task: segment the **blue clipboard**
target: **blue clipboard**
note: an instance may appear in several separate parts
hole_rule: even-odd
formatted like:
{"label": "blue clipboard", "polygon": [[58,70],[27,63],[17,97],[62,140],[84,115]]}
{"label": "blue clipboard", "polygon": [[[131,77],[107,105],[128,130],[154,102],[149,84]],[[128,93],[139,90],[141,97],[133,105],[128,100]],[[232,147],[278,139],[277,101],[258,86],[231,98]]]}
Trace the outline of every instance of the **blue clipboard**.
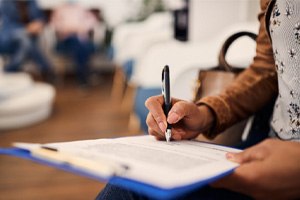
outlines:
{"label": "blue clipboard", "polygon": [[102,182],[108,182],[115,185],[122,187],[135,192],[149,197],[153,199],[175,199],[181,196],[200,188],[233,172],[235,170],[230,170],[217,176],[211,178],[204,181],[200,181],[189,185],[168,189],[161,188],[134,180],[128,179],[123,177],[115,176],[109,178],[109,179],[102,177],[96,175],[82,169],[77,168],[65,163],[58,163],[35,157],[32,156],[29,151],[17,148],[0,148],[0,155],[2,154],[21,158],[35,162],[40,164],[49,166],[75,174],[92,179]]}

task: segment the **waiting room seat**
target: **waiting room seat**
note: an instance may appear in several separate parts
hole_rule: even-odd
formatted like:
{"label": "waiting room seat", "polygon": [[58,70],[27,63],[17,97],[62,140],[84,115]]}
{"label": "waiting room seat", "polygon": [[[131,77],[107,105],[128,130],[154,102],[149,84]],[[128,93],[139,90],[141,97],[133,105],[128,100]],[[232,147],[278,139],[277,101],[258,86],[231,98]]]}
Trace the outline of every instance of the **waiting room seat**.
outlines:
{"label": "waiting room seat", "polygon": [[151,15],[145,20],[141,22],[135,22],[123,24],[115,28],[111,46],[113,54],[112,58],[114,63],[116,67],[111,96],[114,101],[123,99],[123,93],[126,86],[127,82],[130,78],[134,70],[135,62],[139,56],[145,54],[148,49],[152,46],[156,44],[171,40],[173,37],[173,17],[171,12],[158,12]]}
{"label": "waiting room seat", "polygon": [[33,82],[33,81],[28,74],[24,73],[11,73],[3,74],[5,73],[0,73],[0,101],[4,100],[15,95],[16,95],[21,92],[28,89],[32,86]]}
{"label": "waiting room seat", "polygon": [[28,74],[24,73],[19,73],[9,74],[0,72],[0,130],[8,130],[25,127],[26,126],[32,125],[44,120],[50,116],[55,95],[55,91],[54,87],[49,84],[44,83],[40,83],[34,82]]}

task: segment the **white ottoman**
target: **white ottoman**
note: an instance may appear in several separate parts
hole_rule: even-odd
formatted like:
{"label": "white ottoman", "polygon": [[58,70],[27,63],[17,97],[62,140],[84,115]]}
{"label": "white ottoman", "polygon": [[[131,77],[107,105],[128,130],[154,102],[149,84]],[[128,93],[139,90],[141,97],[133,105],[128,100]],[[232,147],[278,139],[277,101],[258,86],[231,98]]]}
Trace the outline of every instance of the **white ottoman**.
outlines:
{"label": "white ottoman", "polygon": [[17,95],[25,90],[31,89],[32,85],[33,87],[33,82],[30,76],[31,75],[29,75],[25,73],[0,73],[0,102],[5,99],[8,98],[13,97],[11,96]]}
{"label": "white ottoman", "polygon": [[[33,124],[41,121],[47,118],[51,114],[52,106],[53,101],[55,96],[55,91],[54,87],[48,84],[42,83],[35,83],[30,79],[30,81],[26,80],[25,76],[18,74],[2,74],[0,78],[3,81],[0,81],[0,130],[5,130],[19,128]],[[3,79],[1,78],[6,77]]]}

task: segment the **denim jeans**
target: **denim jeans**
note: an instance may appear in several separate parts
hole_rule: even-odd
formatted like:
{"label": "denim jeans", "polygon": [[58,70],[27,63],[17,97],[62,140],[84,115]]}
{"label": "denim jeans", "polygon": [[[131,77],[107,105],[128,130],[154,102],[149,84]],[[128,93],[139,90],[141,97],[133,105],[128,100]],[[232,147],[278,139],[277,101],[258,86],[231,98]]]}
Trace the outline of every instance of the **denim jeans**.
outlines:
{"label": "denim jeans", "polygon": [[72,35],[60,41],[59,41],[57,45],[56,50],[60,53],[70,56],[75,63],[77,76],[78,79],[81,84],[86,84],[87,82],[88,77],[90,69],[89,68],[88,63],[91,56],[94,51],[94,46],[91,41],[87,40],[83,40],[79,39],[76,35]]}
{"label": "denim jeans", "polygon": [[[238,193],[224,189],[220,189],[209,187],[211,186],[207,186],[175,199],[178,200],[197,200],[201,199],[206,200],[248,200],[252,199],[251,197]],[[99,194],[96,198],[96,200],[148,200],[152,198],[150,198],[136,193],[122,188],[111,184],[107,184],[106,186]]]}
{"label": "denim jeans", "polygon": [[0,35],[0,53],[3,54],[9,55],[10,59],[8,64],[3,69],[8,72],[13,72],[20,71],[21,66],[24,61],[28,58],[30,58],[37,64],[40,69],[42,73],[47,73],[51,71],[51,66],[48,60],[43,54],[40,49],[38,45],[38,38],[30,36],[22,29],[17,29],[9,31],[3,32]]}

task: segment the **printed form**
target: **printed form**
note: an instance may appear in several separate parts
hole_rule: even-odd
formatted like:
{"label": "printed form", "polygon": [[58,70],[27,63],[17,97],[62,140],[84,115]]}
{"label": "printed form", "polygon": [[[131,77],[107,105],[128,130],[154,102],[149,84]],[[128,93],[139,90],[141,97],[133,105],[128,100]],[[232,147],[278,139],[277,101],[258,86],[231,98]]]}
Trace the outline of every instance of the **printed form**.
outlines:
{"label": "printed form", "polygon": [[116,170],[116,175],[145,183],[166,189],[178,187],[210,179],[217,176],[234,169],[238,164],[227,160],[224,155],[228,152],[237,152],[241,150],[205,143],[192,140],[188,141],[173,141],[168,143],[165,141],[157,141],[153,136],[136,136],[134,137],[126,137],[111,139],[102,139],[56,143],[41,145],[48,147],[57,149],[59,153],[64,153],[70,156],[98,162],[103,165],[105,161],[121,166],[125,170]]}

